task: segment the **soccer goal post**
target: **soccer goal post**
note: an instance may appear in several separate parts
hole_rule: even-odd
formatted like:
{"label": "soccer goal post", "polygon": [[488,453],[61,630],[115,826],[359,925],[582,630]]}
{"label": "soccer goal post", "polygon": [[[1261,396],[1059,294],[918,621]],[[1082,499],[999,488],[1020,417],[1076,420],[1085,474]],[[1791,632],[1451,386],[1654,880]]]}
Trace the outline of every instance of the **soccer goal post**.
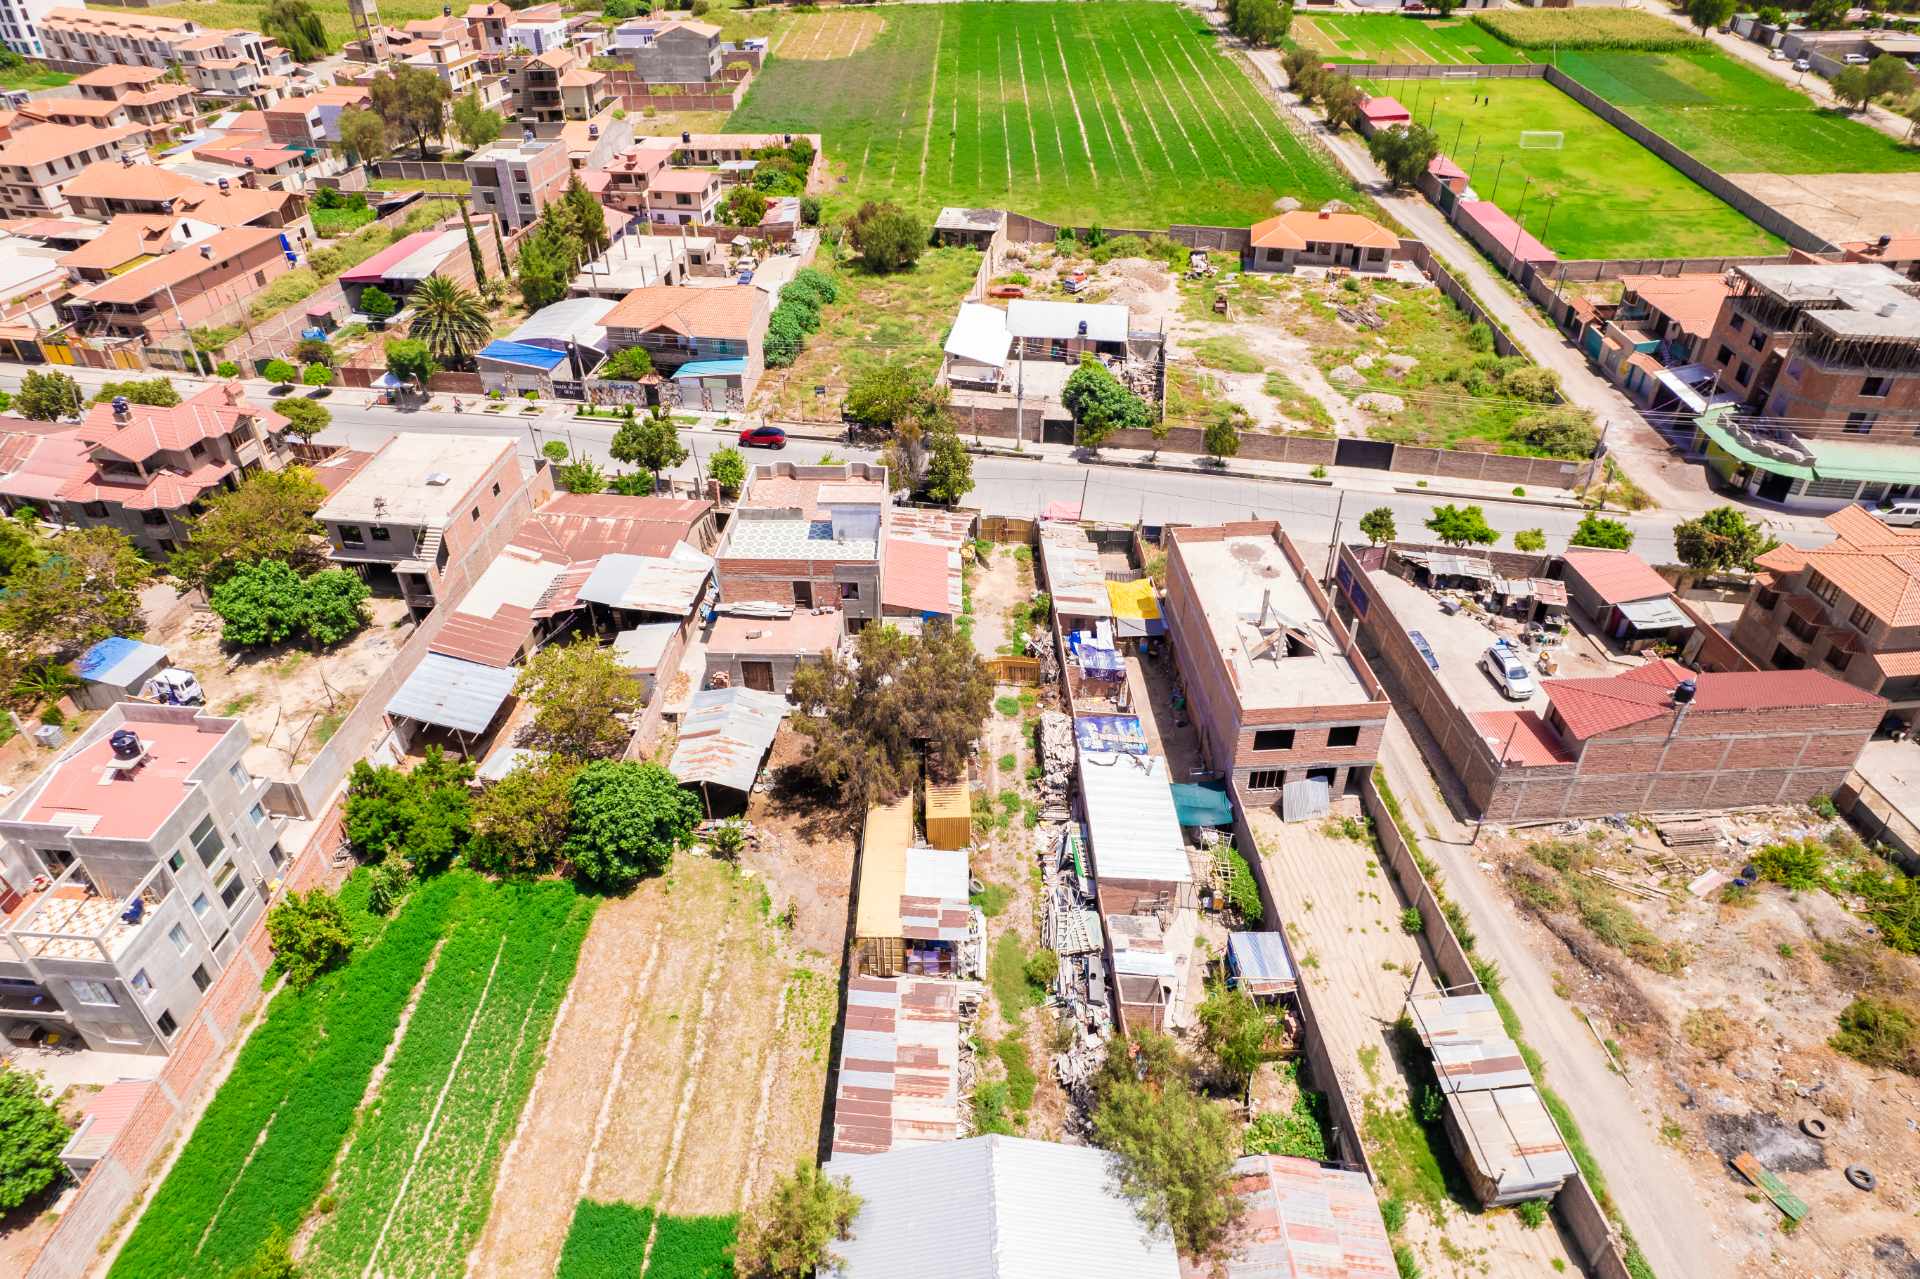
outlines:
{"label": "soccer goal post", "polygon": [[1520,149],[1544,149],[1553,150],[1562,149],[1564,145],[1564,131],[1535,131],[1529,130],[1520,132],[1518,145]]}

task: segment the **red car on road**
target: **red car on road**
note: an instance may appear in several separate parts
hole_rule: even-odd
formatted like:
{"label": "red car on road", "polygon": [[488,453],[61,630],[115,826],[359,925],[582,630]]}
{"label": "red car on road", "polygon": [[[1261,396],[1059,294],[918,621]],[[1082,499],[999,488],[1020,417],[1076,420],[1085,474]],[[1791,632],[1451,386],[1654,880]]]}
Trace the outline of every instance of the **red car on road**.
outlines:
{"label": "red car on road", "polygon": [[784,448],[786,443],[786,435],[783,429],[767,425],[756,426],[741,430],[738,439],[739,445],[746,447],[762,447],[776,449]]}

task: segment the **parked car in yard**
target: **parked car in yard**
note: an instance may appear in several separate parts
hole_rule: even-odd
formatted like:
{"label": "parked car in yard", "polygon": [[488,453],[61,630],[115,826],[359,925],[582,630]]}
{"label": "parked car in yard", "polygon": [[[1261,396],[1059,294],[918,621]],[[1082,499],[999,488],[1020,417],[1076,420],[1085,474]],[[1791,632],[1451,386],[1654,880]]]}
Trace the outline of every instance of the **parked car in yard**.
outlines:
{"label": "parked car in yard", "polygon": [[1491,646],[1483,656],[1482,665],[1508,700],[1527,700],[1537,691],[1537,686],[1520,653],[1502,640]]}
{"label": "parked car in yard", "polygon": [[739,433],[738,441],[741,446],[780,449],[784,448],[786,443],[786,435],[783,429],[768,425],[761,425],[744,429]]}

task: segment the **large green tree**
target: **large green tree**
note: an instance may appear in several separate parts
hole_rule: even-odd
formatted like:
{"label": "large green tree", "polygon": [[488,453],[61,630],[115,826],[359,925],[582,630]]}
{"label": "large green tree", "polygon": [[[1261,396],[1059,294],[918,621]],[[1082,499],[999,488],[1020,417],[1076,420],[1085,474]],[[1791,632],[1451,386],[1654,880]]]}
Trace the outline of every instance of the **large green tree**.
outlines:
{"label": "large green tree", "polygon": [[153,568],[118,529],[102,526],[63,532],[47,540],[41,560],[14,573],[0,599],[0,632],[15,657],[69,657],[98,640],[116,635],[138,635],[143,627],[140,593],[153,576]]}
{"label": "large green tree", "polygon": [[348,841],[369,860],[378,861],[390,855],[402,856],[420,874],[441,871],[466,849],[472,836],[471,794],[468,785],[474,773],[472,765],[444,753],[439,746],[430,746],[422,763],[408,771],[357,761],[350,775],[343,823]]}
{"label": "large green tree", "polygon": [[1375,162],[1379,164],[1395,187],[1403,189],[1414,186],[1440,150],[1439,137],[1430,129],[1420,124],[1410,124],[1377,131],[1368,138],[1368,150]]}
{"label": "large green tree", "polygon": [[601,379],[612,380],[637,381],[653,373],[654,366],[649,352],[643,346],[631,346],[615,351],[594,371],[594,376]]}
{"label": "large green tree", "polygon": [[526,235],[520,243],[516,265],[516,281],[524,304],[529,311],[538,311],[566,297],[575,271],[574,249],[564,237],[541,224]]}
{"label": "large green tree", "polygon": [[1203,1098],[1192,1085],[1193,1070],[1170,1041],[1150,1030],[1132,1037],[1139,1052],[1130,1057],[1126,1041],[1115,1041],[1095,1084],[1094,1142],[1112,1155],[1116,1182],[1145,1225],[1169,1231],[1180,1253],[1199,1258],[1213,1256],[1226,1244],[1244,1206],[1232,1189],[1232,1166],[1240,1151],[1239,1135],[1224,1106]]}
{"label": "large green tree", "polygon": [[415,313],[409,327],[409,335],[426,343],[436,362],[443,367],[465,367],[490,338],[492,328],[485,304],[475,289],[435,274],[416,286],[408,300]]}
{"label": "large green tree", "polygon": [[413,382],[422,389],[439,367],[431,350],[423,340],[412,338],[387,338],[383,344],[387,370],[397,377]]}
{"label": "large green tree", "polygon": [[1248,1087],[1257,1068],[1272,1057],[1275,1047],[1275,1029],[1267,1015],[1253,999],[1241,991],[1214,982],[1198,1010],[1202,1045],[1212,1057],[1219,1075],[1238,1094]]}
{"label": "large green tree", "polygon": [[931,500],[949,505],[957,503],[974,488],[971,456],[949,421],[944,423],[930,435],[923,491]]}
{"label": "large green tree", "polygon": [[1689,20],[1704,36],[1711,28],[1724,26],[1732,17],[1736,9],[1736,0],[1686,0],[1685,11]]}
{"label": "large green tree", "polygon": [[546,645],[524,664],[515,690],[534,710],[526,731],[527,743],[572,759],[588,759],[617,753],[626,744],[631,732],[621,717],[635,714],[645,707],[638,682],[610,651],[586,636],[570,642]]}
{"label": "large green tree", "polygon": [[1090,354],[1083,354],[1078,366],[1067,379],[1063,389],[1062,402],[1075,420],[1077,442],[1095,452],[1117,430],[1143,430],[1151,424],[1153,413],[1146,400],[1123,386],[1102,363]]}
{"label": "large green tree", "polygon": [[422,161],[427,158],[429,144],[437,142],[445,135],[450,95],[448,86],[435,71],[395,61],[389,69],[376,75],[368,85],[374,110],[389,126],[399,128],[413,138]]}
{"label": "large green tree", "polygon": [[479,868],[500,875],[540,875],[552,869],[561,855],[573,818],[572,787],[582,765],[554,756],[531,758],[482,790],[473,803],[474,838],[470,851],[470,861]]}
{"label": "large green tree", "polygon": [[1395,540],[1397,532],[1393,511],[1388,507],[1382,506],[1370,510],[1363,515],[1359,522],[1359,528],[1362,534],[1368,538],[1370,544],[1377,546]]}
{"label": "large green tree", "polygon": [[1704,573],[1751,570],[1757,557],[1778,544],[1759,523],[1732,506],[1721,506],[1710,510],[1698,517],[1678,523],[1673,531],[1677,558],[1690,569]]}
{"label": "large green tree", "polygon": [[385,155],[389,148],[385,122],[376,111],[349,107],[341,112],[338,124],[339,148],[359,163],[366,163]]}
{"label": "large green tree", "polygon": [[850,237],[862,263],[868,270],[885,273],[902,270],[914,265],[928,243],[928,229],[918,218],[890,202],[868,202],[859,208],[849,223]]}
{"label": "large green tree", "polygon": [[327,407],[311,399],[294,397],[282,400],[276,404],[274,410],[288,421],[287,432],[305,442],[309,441],[331,424],[331,412]]}
{"label": "large green tree", "polygon": [[347,569],[326,569],[303,578],[282,560],[264,560],[238,566],[209,591],[209,606],[223,621],[222,642],[244,647],[274,645],[296,639],[319,646],[336,644],[363,628],[369,618],[364,605],[370,590],[359,576]]}
{"label": "large green tree", "polygon": [[253,472],[236,488],[213,493],[189,526],[190,538],[170,558],[168,570],[194,589],[205,588],[224,580],[243,564],[279,560],[298,573],[316,572],[325,565],[326,549],[315,513],[326,498],[326,490],[306,467]]}
{"label": "large green tree", "polygon": [[504,130],[505,122],[501,114],[485,107],[480,101],[477,92],[471,92],[456,101],[451,109],[454,133],[467,148],[476,150],[498,139]]}
{"label": "large green tree", "polygon": [[595,760],[581,769],[572,786],[573,822],[562,852],[577,878],[590,887],[603,892],[625,892],[645,877],[665,871],[675,851],[688,843],[701,815],[701,803],[660,764]]}
{"label": "large green tree", "polygon": [[297,62],[305,63],[319,61],[332,51],[321,19],[307,0],[270,0],[259,20],[261,32],[275,39],[292,54]]}
{"label": "large green tree", "polygon": [[12,409],[19,415],[32,420],[53,421],[79,414],[86,403],[77,383],[70,375],[57,372],[43,373],[35,370],[25,372],[20,390],[13,398]]}
{"label": "large green tree", "polygon": [[1443,543],[1449,546],[1490,545],[1498,540],[1499,534],[1488,525],[1483,508],[1477,505],[1458,506],[1447,504],[1436,508],[1424,525]]}
{"label": "large green tree", "polygon": [[63,1176],[65,1169],[58,1156],[71,1134],[51,1096],[38,1076],[0,1062],[0,1212],[11,1212],[44,1192]]}
{"label": "large green tree", "polygon": [[1289,0],[1226,0],[1227,25],[1230,31],[1248,43],[1260,47],[1278,46],[1288,34],[1293,15],[1293,7]]}
{"label": "large green tree", "polygon": [[888,802],[910,789],[922,765],[938,780],[958,777],[979,734],[992,697],[992,681],[967,636],[951,625],[938,621],[928,624],[917,639],[887,625],[869,625],[857,636],[852,662],[836,654],[824,661],[804,663],[793,677],[789,696],[802,711],[793,725],[812,740],[813,748],[798,767],[804,776],[837,796],[849,820],[859,820],[871,802]]}
{"label": "large green tree", "polygon": [[617,430],[609,446],[610,456],[619,461],[642,467],[651,472],[656,490],[662,472],[681,465],[689,455],[687,447],[680,440],[672,419],[664,411],[623,423]]}
{"label": "large green tree", "polygon": [[581,262],[597,260],[610,246],[611,236],[606,223],[604,210],[599,200],[589,191],[576,170],[562,196],[562,201],[571,209],[573,229],[581,245]]}
{"label": "large green tree", "polygon": [[741,1224],[730,1259],[737,1279],[814,1279],[814,1275],[834,1272],[840,1260],[833,1251],[835,1243],[849,1238],[863,1202],[845,1177],[833,1177],[810,1160],[798,1160],[792,1172],[777,1179],[765,1198],[755,1205]]}
{"label": "large green tree", "polygon": [[344,963],[351,952],[352,941],[339,900],[322,888],[316,887],[305,893],[292,892],[269,912],[266,923],[277,966],[295,988],[307,986],[324,973]]}
{"label": "large green tree", "polygon": [[706,466],[708,475],[719,484],[723,494],[730,495],[737,493],[743,485],[746,477],[746,465],[744,457],[738,449],[732,446],[726,446],[714,452],[707,460]]}

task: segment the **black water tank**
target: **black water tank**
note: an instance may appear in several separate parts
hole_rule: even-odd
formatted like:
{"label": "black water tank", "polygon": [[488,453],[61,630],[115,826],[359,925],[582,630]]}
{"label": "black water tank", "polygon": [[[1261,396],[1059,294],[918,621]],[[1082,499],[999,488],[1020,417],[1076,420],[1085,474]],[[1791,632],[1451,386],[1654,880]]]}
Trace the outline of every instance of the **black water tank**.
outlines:
{"label": "black water tank", "polygon": [[142,753],[141,743],[135,730],[123,728],[113,732],[110,737],[110,745],[116,758],[123,760],[137,759]]}
{"label": "black water tank", "polygon": [[1682,705],[1690,703],[1694,700],[1697,689],[1697,683],[1692,678],[1679,682],[1673,693],[1673,699],[1676,705]]}

